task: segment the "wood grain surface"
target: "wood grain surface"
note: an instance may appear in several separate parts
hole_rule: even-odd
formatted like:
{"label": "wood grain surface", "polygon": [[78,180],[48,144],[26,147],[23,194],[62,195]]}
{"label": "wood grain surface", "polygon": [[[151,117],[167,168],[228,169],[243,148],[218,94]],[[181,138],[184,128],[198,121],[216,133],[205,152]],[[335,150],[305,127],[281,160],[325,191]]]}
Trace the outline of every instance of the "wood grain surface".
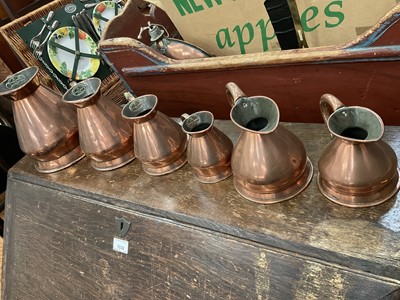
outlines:
{"label": "wood grain surface", "polygon": [[[137,160],[122,168],[109,172],[96,172],[86,158],[68,169],[52,174],[40,174],[35,171],[29,158],[25,157],[10,171],[6,210],[4,270],[5,295],[10,298],[29,299],[29,288],[33,288],[38,299],[48,299],[49,289],[59,299],[81,298],[90,299],[214,299],[379,299],[400,286],[400,258],[399,195],[377,207],[358,209],[346,208],[333,203],[322,196],[316,185],[316,169],[310,186],[298,196],[285,202],[271,205],[256,204],[243,198],[234,190],[232,177],[216,184],[201,184],[195,180],[189,165],[169,175],[154,178],[143,172]],[[314,168],[323,149],[331,141],[327,128],[321,124],[282,123],[303,141]],[[112,239],[115,235],[115,217],[123,217],[133,223],[128,235],[129,255],[112,252]],[[385,127],[384,139],[400,154],[400,134],[399,127]],[[236,141],[240,132],[230,121],[217,121],[215,125]]]}

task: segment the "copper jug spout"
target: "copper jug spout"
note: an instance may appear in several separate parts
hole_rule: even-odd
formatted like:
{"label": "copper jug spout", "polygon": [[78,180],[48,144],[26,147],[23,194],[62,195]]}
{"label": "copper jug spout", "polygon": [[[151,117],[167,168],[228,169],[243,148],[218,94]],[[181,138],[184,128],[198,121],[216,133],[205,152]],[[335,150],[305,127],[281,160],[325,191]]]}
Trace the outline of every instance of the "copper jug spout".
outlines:
{"label": "copper jug spout", "polygon": [[326,147],[320,157],[318,164],[318,186],[323,195],[334,202],[348,207],[366,207],[379,204],[391,198],[398,190],[400,185],[396,154],[388,144],[381,140],[384,132],[384,127],[381,117],[366,107],[354,106],[347,107],[333,95],[326,94],[321,97],[320,104],[321,113],[328,128],[333,138],[332,142]]}
{"label": "copper jug spout", "polygon": [[63,102],[75,105],[77,108],[80,142],[82,149],[91,160],[92,167],[100,171],[106,171],[115,169],[123,166],[132,161],[135,157],[133,146],[133,134],[131,126],[121,115],[121,108],[116,104],[102,95],[100,88],[102,82],[97,78],[91,78],[80,82],[75,85],[66,92],[63,97]]}
{"label": "copper jug spout", "polygon": [[200,111],[190,115],[186,114],[181,115],[182,122],[182,129],[189,137],[187,149],[187,157],[189,165],[193,168],[195,178],[202,183],[216,183],[228,177],[232,174],[231,167],[231,158],[233,147],[232,141],[222,132],[214,126],[214,117],[212,113],[208,111]]}
{"label": "copper jug spout", "polygon": [[312,164],[308,158],[303,144],[293,133],[279,125],[279,109],[276,103],[270,98],[263,96],[246,97],[235,83],[227,83],[226,88],[227,97],[232,107],[230,115],[231,119],[242,131],[234,148],[231,161],[235,187],[239,194],[250,200],[261,203],[274,203],[286,200],[295,196],[305,189],[311,180],[313,172]]}
{"label": "copper jug spout", "polygon": [[187,161],[186,155],[187,141],[187,136],[182,130],[179,124],[175,122],[170,118],[156,109],[158,101],[157,96],[148,94],[135,98],[130,98],[128,103],[122,108],[122,116],[133,123],[134,138],[134,145],[136,156],[141,163],[144,171],[150,175],[162,175],[170,173],[182,167]]}
{"label": "copper jug spout", "polygon": [[62,103],[61,96],[48,88],[40,84],[37,75],[38,71],[38,67],[28,67],[6,78],[0,85],[0,95],[8,97],[12,100],[12,105],[14,120],[20,147],[22,151],[33,159],[36,170],[43,173],[49,173],[61,170],[71,165],[85,156],[79,145],[78,127],[76,117],[76,113],[74,109]]}

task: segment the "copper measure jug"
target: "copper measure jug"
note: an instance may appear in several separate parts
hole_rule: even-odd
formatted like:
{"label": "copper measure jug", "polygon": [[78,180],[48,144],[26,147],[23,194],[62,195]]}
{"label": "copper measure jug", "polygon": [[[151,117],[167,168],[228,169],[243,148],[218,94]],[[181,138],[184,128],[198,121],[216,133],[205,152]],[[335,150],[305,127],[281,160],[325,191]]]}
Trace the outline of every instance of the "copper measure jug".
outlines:
{"label": "copper measure jug", "polygon": [[77,107],[77,113],[79,129],[80,144],[84,152],[91,160],[91,164],[94,169],[101,171],[106,171],[115,169],[123,166],[132,161],[135,157],[133,146],[133,134],[131,124],[121,116],[121,108],[115,103],[103,96],[101,92],[101,80],[98,78],[90,78],[76,84],[65,93],[62,100],[66,103],[72,104]]}
{"label": "copper measure jug", "polygon": [[230,118],[242,131],[234,148],[232,156],[232,166],[235,187],[239,194],[250,200],[261,203],[274,203],[290,199],[304,190],[312,179],[313,169],[311,162],[307,157],[303,143],[291,132],[279,124],[280,113],[277,105],[272,99],[262,96],[247,97],[235,83],[227,83],[226,88],[226,93],[231,106]]}
{"label": "copper measure jug", "polygon": [[43,173],[51,173],[66,168],[85,156],[79,145],[79,140],[78,127],[75,109],[64,104],[61,100],[61,96],[48,88],[41,85],[37,76],[39,68],[35,66],[26,68],[6,78],[0,85],[0,95],[11,98],[14,120],[20,147],[22,151],[33,159],[36,170]]}
{"label": "copper measure jug", "polygon": [[399,171],[397,165],[397,156],[391,147],[381,139],[384,133],[384,126],[380,116],[368,108],[357,106],[346,106],[333,95],[326,94],[321,97],[320,104],[321,113],[330,133],[334,139],[326,147],[320,157],[318,164],[318,186],[323,195],[334,202],[348,207],[366,207],[379,204],[391,198],[399,189]]}
{"label": "copper measure jug", "polygon": [[182,167],[187,161],[186,155],[187,141],[187,136],[182,130],[180,125],[167,116],[156,109],[158,101],[158,98],[154,95],[149,94],[134,98],[132,97],[128,98],[129,102],[123,107],[122,112],[123,117],[133,122],[134,142],[135,153],[138,160],[141,161],[143,170],[150,175],[162,175],[170,173]]}
{"label": "copper measure jug", "polygon": [[189,115],[184,113],[181,117],[182,121],[182,129],[189,137],[187,149],[187,157],[189,165],[193,168],[195,178],[200,182],[205,183],[216,183],[228,177],[232,174],[231,167],[231,158],[233,147],[232,141],[222,132],[214,126],[214,117],[212,113],[208,111],[200,111]]}

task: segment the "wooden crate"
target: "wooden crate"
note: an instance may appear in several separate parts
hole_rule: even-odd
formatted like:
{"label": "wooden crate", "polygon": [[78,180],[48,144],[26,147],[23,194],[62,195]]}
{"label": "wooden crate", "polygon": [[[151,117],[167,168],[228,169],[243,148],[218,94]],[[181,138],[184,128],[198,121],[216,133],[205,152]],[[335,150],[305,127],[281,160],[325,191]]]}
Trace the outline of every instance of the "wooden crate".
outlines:
{"label": "wooden crate", "polygon": [[[365,209],[354,209],[340,206],[326,199],[317,188],[317,169],[311,183],[306,190],[288,201],[269,205],[258,204],[241,197],[234,188],[233,176],[214,184],[204,184],[196,181],[188,164],[173,173],[163,176],[151,176],[143,172],[139,159],[111,172],[96,172],[87,157],[71,167],[54,174],[40,174],[35,170],[31,160],[27,156],[9,171],[4,240],[3,299],[89,299],[180,300],[217,299],[245,300],[264,299],[350,299],[354,300],[399,299],[399,295],[392,291],[400,288],[400,237],[398,217],[400,213],[400,194],[383,204]],[[325,124],[283,124],[303,141],[312,164],[316,166],[322,151],[331,139]],[[400,127],[386,127],[385,138],[400,158]],[[241,130],[230,121],[216,120],[215,126],[225,133],[236,143]],[[114,244],[114,238],[118,238],[122,243]]]}
{"label": "wooden crate", "polygon": [[[67,0],[56,0],[33,11],[15,20],[0,28],[0,33],[15,53],[16,55],[26,67],[31,66],[39,66],[39,71],[38,75],[42,84],[47,86],[55,90],[60,91],[54,82],[39,62],[34,57],[32,53],[22,39],[17,33],[17,31],[32,22],[47,16],[50,11],[58,9],[75,1]],[[108,96],[111,100],[119,104],[127,102],[124,96],[125,89],[117,74],[113,73],[102,80],[102,90],[103,94]]]}

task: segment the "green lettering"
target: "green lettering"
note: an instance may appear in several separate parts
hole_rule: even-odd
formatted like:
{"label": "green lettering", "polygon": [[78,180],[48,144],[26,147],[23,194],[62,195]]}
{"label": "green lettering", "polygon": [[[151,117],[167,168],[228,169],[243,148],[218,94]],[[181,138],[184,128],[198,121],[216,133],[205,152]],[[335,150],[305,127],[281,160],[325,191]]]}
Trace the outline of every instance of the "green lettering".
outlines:
{"label": "green lettering", "polygon": [[193,1],[195,0],[189,0],[190,4],[191,4],[194,11],[197,12],[204,10],[204,7],[202,5],[198,5]]}
{"label": "green lettering", "polygon": [[175,5],[177,8],[181,16],[185,16],[186,14],[186,12],[190,14],[193,13],[193,9],[192,8],[188,2],[187,0],[173,0]]}
{"label": "green lettering", "polygon": [[[318,14],[318,8],[315,6],[311,6],[304,11],[301,16],[301,21],[304,32],[310,32],[316,29],[320,24],[315,25],[317,26],[312,27],[308,27],[307,22],[308,22],[315,18]],[[311,11],[311,16],[309,17],[307,17],[309,11]]]}
{"label": "green lettering", "polygon": [[[221,49],[223,49],[227,44],[229,48],[233,47],[235,44],[235,42],[232,42],[231,39],[228,29],[229,28],[223,28],[225,29],[221,29],[217,32],[216,37],[217,46]],[[222,35],[222,40],[221,37],[221,33]]]}
{"label": "green lettering", "polygon": [[339,11],[333,11],[332,12],[331,7],[336,5],[342,8],[342,1],[334,1],[327,5],[324,11],[325,15],[328,17],[337,18],[337,22],[335,23],[330,23],[327,21],[325,21],[325,24],[326,28],[331,28],[339,26],[343,21],[345,17],[343,13]]}
{"label": "green lettering", "polygon": [[[204,1],[206,4],[208,8],[212,8],[213,6],[212,0],[204,0]],[[222,4],[222,0],[215,0],[216,4],[220,5]]]}
{"label": "green lettering", "polygon": [[267,28],[270,23],[271,23],[270,18],[265,24],[264,19],[260,19],[257,23],[256,25],[259,26],[261,34],[262,42],[263,46],[263,50],[264,52],[268,51],[268,41],[274,38],[275,36],[275,32],[273,31],[274,32],[272,36],[267,36]]}
{"label": "green lettering", "polygon": [[[250,23],[246,23],[241,29],[239,26],[240,25],[235,26],[233,30],[234,31],[236,31],[240,48],[241,55],[246,53],[245,49],[245,45],[247,45],[253,40],[254,36],[254,31],[252,26]],[[243,36],[244,29],[247,29],[248,40],[246,41],[244,41]]]}

